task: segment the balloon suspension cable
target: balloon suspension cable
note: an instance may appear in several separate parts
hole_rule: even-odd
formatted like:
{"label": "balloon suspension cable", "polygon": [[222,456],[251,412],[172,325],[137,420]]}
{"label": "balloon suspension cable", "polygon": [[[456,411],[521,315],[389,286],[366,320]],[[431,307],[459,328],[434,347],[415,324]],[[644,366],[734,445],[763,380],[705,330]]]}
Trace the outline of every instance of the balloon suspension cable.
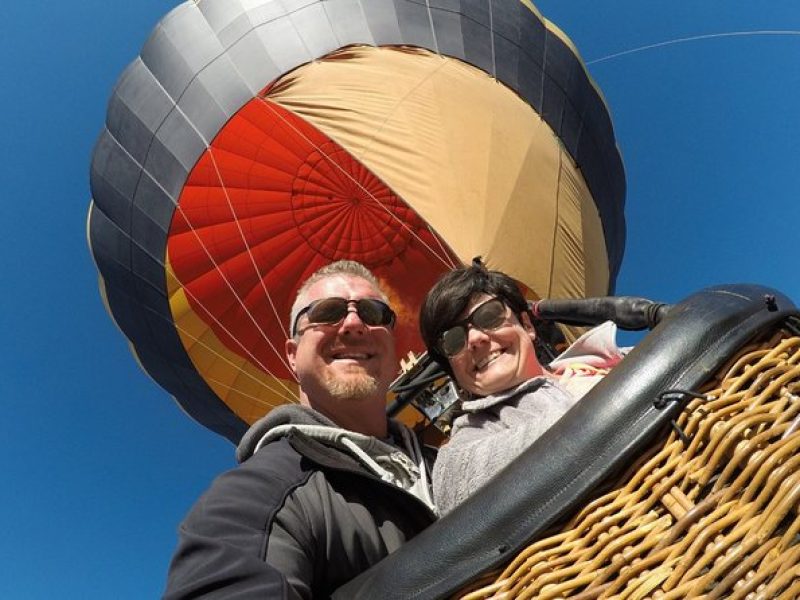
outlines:
{"label": "balloon suspension cable", "polygon": [[[176,103],[176,109],[181,113],[203,142],[207,150],[218,180],[246,251],[275,318],[283,333],[284,337],[289,338],[289,333],[284,322],[284,317],[278,313],[277,308],[264,282],[264,278],[259,268],[245,235],[219,168],[212,146],[202,133]],[[226,282],[258,330],[287,369],[291,371],[283,357],[282,351],[277,349],[249,311],[244,303],[226,279]],[[192,229],[194,229],[185,213],[181,209],[181,214]],[[209,258],[217,269],[219,269],[214,260],[209,253]],[[220,269],[220,275],[224,276]],[[176,201],[176,206],[180,205]],[[202,244],[202,240],[197,239]]]}
{"label": "balloon suspension cable", "polygon": [[430,252],[431,255],[438,260],[446,267],[451,270],[454,266],[447,255],[442,256],[396,215],[382,202],[373,194],[363,186],[363,184],[354,177],[340,165],[326,152],[300,131],[272,106],[272,101],[261,96],[260,99],[269,110],[299,137],[317,151],[332,167],[340,172],[345,177],[356,186],[397,223],[401,227],[405,229],[411,236]]}
{"label": "balloon suspension cable", "polygon": [[493,4],[492,0],[488,0],[489,31],[492,65],[492,71],[491,75],[496,81],[497,77],[496,57],[495,40],[494,17]]}
{"label": "balloon suspension cable", "polygon": [[[221,360],[234,368],[249,379],[261,386],[269,392],[290,402],[297,403],[299,399],[293,390],[287,386],[252,354],[249,350],[234,337],[230,336],[253,361],[259,367],[268,375],[281,383],[282,390],[272,386],[244,370],[238,365],[177,323],[170,320],[162,314],[148,307],[143,307],[158,318],[167,322],[183,335],[202,347]],[[271,404],[259,398],[254,398],[233,387],[223,384],[227,388],[257,401],[261,404],[274,408],[278,404]],[[224,326],[211,315],[222,329],[225,330]]]}
{"label": "balloon suspension cable", "polygon": [[[295,402],[299,400],[293,390],[283,383],[281,378],[277,376],[261,361],[240,341],[228,330],[222,322],[208,310],[203,307],[205,311],[228,337],[232,339],[237,345],[252,361],[257,366],[267,375],[280,382],[284,391],[289,393],[290,397],[283,396],[279,390],[271,387],[263,382],[260,382],[267,390]],[[237,369],[242,373],[248,373],[238,365],[226,358],[207,344],[180,327],[175,322],[175,327],[185,334],[201,346]],[[184,292],[194,300],[199,306],[203,306],[201,302],[197,299],[189,289],[184,287]],[[259,381],[258,379],[249,374],[246,374],[252,379]]]}
{"label": "balloon suspension cable", "polygon": [[[207,146],[210,158],[219,181],[222,190],[236,226],[262,289],[271,309],[276,322],[280,325],[284,337],[288,338],[289,334],[282,317],[278,312],[271,295],[267,289],[265,283],[265,278],[262,274],[255,259],[251,248],[248,243],[237,214],[232,202],[226,186],[224,182],[211,146]],[[265,337],[273,350],[278,356],[282,356],[281,352],[277,349],[263,331],[259,330]],[[247,311],[246,307],[242,301],[243,308]]]}
{"label": "balloon suspension cable", "polygon": [[433,239],[437,244],[442,254],[446,258],[447,266],[448,270],[454,270],[460,266],[456,261],[450,260],[450,251],[444,246],[443,242],[440,237],[435,231],[429,224],[425,223],[426,227],[430,233]]}
{"label": "balloon suspension cable", "polygon": [[[439,248],[434,248],[405,223],[387,206],[350,173],[335,161],[331,155],[309,138],[275,109],[269,99],[260,97],[261,102],[297,136],[316,150],[332,167],[338,171],[392,218],[397,225],[404,229],[447,269],[454,269],[457,265],[440,238],[430,226],[425,224]],[[183,281],[169,265],[165,265],[170,275],[193,302],[205,312],[228,338],[232,340],[251,361],[268,376],[281,383],[283,391],[277,390],[247,372],[213,348],[174,322],[175,328],[192,341],[241,372],[275,395],[293,402],[297,401],[294,392],[245,346],[191,291],[188,281]],[[259,335],[267,344],[277,359],[291,372],[283,353],[270,338],[217,261],[199,233],[198,229],[179,202],[155,179],[150,178],[170,198],[211,265],[255,328]],[[215,150],[187,116],[187,121],[204,143],[209,159],[242,243],[273,315],[285,336],[289,336],[283,320],[269,291],[239,219],[215,154]],[[144,166],[126,151],[130,159],[145,173]],[[215,379],[214,384],[245,394]],[[370,146],[368,141],[361,152],[366,152]],[[175,109],[183,114],[182,108],[175,103]],[[405,96],[398,101],[397,107],[404,101]],[[269,405],[259,398],[251,399]],[[389,117],[379,127],[384,127]],[[443,67],[439,66],[430,76]]]}
{"label": "balloon suspension cable", "polygon": [[697,41],[730,37],[771,36],[796,36],[800,35],[800,31],[796,30],[753,30],[749,31],[736,31],[706,34],[677,38],[655,43],[645,45],[614,53],[593,60],[585,61],[587,66],[604,62],[614,59],[648,50]]}
{"label": "balloon suspension cable", "polygon": [[[183,112],[176,104],[176,109],[180,111],[197,134],[203,140],[221,188],[245,249],[273,313],[275,319],[283,332],[284,337],[288,339],[289,335],[281,315],[279,315],[272,298],[264,283],[264,278],[259,268],[243,230],[227,189],[210,143],[204,138],[202,133]],[[292,372],[283,355],[282,351],[277,348],[250,311],[245,303],[232,285],[207,248],[180,204],[175,202],[177,208],[188,225],[214,267],[219,273],[229,289],[234,295],[242,308],[258,331],[287,370]],[[185,284],[176,277],[177,281],[185,288]]]}
{"label": "balloon suspension cable", "polygon": [[[450,259],[450,252],[445,248],[441,239],[431,226],[426,223],[426,227],[439,247],[441,255],[434,250],[401,220],[397,217],[374,196],[361,186],[360,182],[353,180],[357,185],[396,220],[436,258],[449,270],[453,270],[462,265]],[[360,161],[367,154],[372,143],[376,140],[377,136],[384,128],[386,124],[405,100],[425,82],[443,68],[450,58],[439,54],[443,62],[430,72],[405,94],[387,111],[387,115],[376,129],[374,133],[362,147],[359,153],[353,153]],[[352,179],[349,173],[344,172],[346,176]],[[317,148],[320,153],[325,154],[322,149]],[[334,165],[340,169],[339,165]],[[309,143],[314,143],[308,140]]]}
{"label": "balloon suspension cable", "polygon": [[437,55],[440,55],[440,51],[436,31],[434,24],[433,14],[431,10],[430,0],[425,0],[426,9],[429,22],[430,31],[432,35],[434,50]]}
{"label": "balloon suspension cable", "polygon": [[387,109],[385,118],[374,128],[374,133],[366,139],[359,149],[354,149],[353,155],[361,161],[370,151],[372,144],[376,141],[378,134],[382,132],[389,121],[408,98],[412,96],[421,86],[429,80],[447,65],[449,64],[450,58],[437,53],[438,58],[442,61],[432,69],[404,94],[395,101],[391,107]]}
{"label": "balloon suspension cable", "polygon": [[[282,364],[286,367],[287,371],[292,372],[282,353],[278,351],[273,342],[262,328],[243,300],[217,263],[180,206],[180,204],[176,204],[177,209],[179,210],[189,226],[191,231],[204,251],[214,267],[247,316],[253,324],[263,340],[267,343]],[[220,327],[228,337],[236,342],[239,347],[246,352],[261,369],[270,376],[275,377],[273,373],[244,346],[219,320],[203,303],[200,299],[191,292],[186,282],[182,281],[170,266],[168,270],[170,274],[180,285],[182,290],[207,314],[212,318],[216,325]],[[278,319],[282,326],[282,321]]]}
{"label": "balloon suspension cable", "polygon": [[[285,403],[299,403],[299,398],[295,395],[289,396],[281,395],[281,393],[258,379],[251,376],[250,377],[261,384],[268,391],[286,402],[280,403],[269,403],[259,396],[253,395],[243,391],[239,388],[228,384],[210,376],[209,375],[206,379],[220,388],[226,389],[252,401],[256,404],[262,405],[270,408],[275,408]],[[239,372],[245,372],[241,370]]]}
{"label": "balloon suspension cable", "polygon": [[[171,198],[176,208],[184,219],[193,235],[213,266],[245,312],[260,334],[290,373],[291,371],[285,358],[275,347],[273,343],[260,326],[254,316],[249,310],[212,255],[189,218],[181,206],[157,180],[151,177],[152,181],[167,197]],[[244,346],[237,338],[230,333],[205,305],[195,296],[191,292],[188,286],[177,275],[169,265],[165,264],[168,273],[177,281],[188,296],[214,320],[216,324],[252,358],[255,364],[269,376],[279,381],[281,380],[248,350]],[[147,173],[143,165],[136,160],[120,143],[120,147],[128,157],[143,173]],[[202,347],[220,356],[217,352],[204,343],[190,335],[194,341],[201,343]],[[284,385],[286,391],[293,395],[295,394],[289,387]],[[147,252],[139,243],[132,240],[142,251]],[[173,322],[174,326],[180,330],[177,324]],[[162,315],[158,315],[162,318],[167,319]],[[224,187],[224,181],[220,184]],[[182,330],[182,333],[188,333]]]}
{"label": "balloon suspension cable", "polygon": [[[214,269],[219,275],[249,319],[263,339],[267,343],[278,358],[288,370],[290,370],[288,364],[282,354],[277,348],[258,322],[255,317],[212,255],[208,248],[203,242],[201,238],[183,210],[178,202],[176,207],[186,221],[192,233],[210,261]],[[181,280],[174,271],[170,270],[172,275],[179,284],[183,290],[188,292],[188,283]],[[195,295],[191,297],[207,314],[211,315],[211,311],[206,308]],[[284,331],[283,323],[281,319],[277,319]],[[220,323],[215,317],[215,322]],[[235,335],[230,337],[235,340]]]}
{"label": "balloon suspension cable", "polygon": [[[240,236],[268,302],[271,307],[276,321],[287,338],[289,337],[282,318],[278,313],[271,296],[264,283],[264,278],[261,273],[232,204],[229,193],[222,176],[211,146],[209,142],[176,102],[174,107],[186,120],[205,145],[227,203],[235,222]],[[278,349],[264,330],[218,264],[207,247],[183,208],[177,200],[173,198],[173,202],[211,263],[222,279],[262,338],[289,373],[293,373],[282,351]],[[280,380],[258,360],[254,362],[270,376]],[[173,271],[172,275],[184,290],[189,290],[187,286]],[[193,295],[193,300],[199,304],[208,315],[213,314]],[[244,346],[226,329],[225,333],[241,347]],[[157,183],[170,199],[171,195]],[[169,93],[162,86],[163,93]],[[144,172],[144,166],[137,164]],[[218,320],[214,318],[215,322],[221,326]],[[253,355],[248,351],[249,356]]]}

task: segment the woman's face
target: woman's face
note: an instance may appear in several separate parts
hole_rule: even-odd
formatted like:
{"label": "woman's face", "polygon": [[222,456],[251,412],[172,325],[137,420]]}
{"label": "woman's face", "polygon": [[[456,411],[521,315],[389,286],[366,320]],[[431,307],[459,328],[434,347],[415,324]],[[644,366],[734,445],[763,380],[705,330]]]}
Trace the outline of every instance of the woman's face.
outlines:
{"label": "woman's face", "polygon": [[[507,306],[506,319],[498,328],[490,331],[483,331],[472,325],[468,326],[466,347],[449,359],[454,376],[461,387],[475,395],[484,396],[511,388],[533,377],[543,375],[543,369],[536,357],[533,345],[535,333],[527,315],[523,314],[521,323]],[[466,308],[460,316],[458,320],[466,319],[477,307],[493,297],[486,294],[479,294],[472,297]]]}

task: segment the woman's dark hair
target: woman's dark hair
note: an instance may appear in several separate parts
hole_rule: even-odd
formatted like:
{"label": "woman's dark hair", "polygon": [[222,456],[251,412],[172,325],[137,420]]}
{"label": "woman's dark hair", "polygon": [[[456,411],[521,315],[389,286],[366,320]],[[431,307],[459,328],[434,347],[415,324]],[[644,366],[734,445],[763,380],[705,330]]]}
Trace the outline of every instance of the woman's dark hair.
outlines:
{"label": "woman's dark hair", "polygon": [[443,275],[426,295],[421,308],[419,319],[421,335],[430,355],[450,374],[449,360],[437,349],[439,336],[456,321],[466,308],[473,296],[477,294],[485,294],[501,299],[519,319],[523,313],[529,313],[528,304],[515,280],[502,272],[488,270],[477,257],[471,265],[458,268]]}

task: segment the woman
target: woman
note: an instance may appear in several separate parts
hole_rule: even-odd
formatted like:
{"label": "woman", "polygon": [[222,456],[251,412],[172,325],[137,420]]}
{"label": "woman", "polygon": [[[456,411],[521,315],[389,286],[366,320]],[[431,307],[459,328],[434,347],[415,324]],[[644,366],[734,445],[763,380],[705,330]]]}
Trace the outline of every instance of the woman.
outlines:
{"label": "woman", "polygon": [[433,287],[424,300],[420,315],[421,333],[430,355],[446,369],[470,398],[462,403],[464,414],[455,419],[449,442],[441,448],[433,470],[434,496],[440,514],[445,514],[484,484],[500,469],[517,456],[567,411],[576,402],[539,363],[534,348],[535,332],[527,302],[512,278],[500,272],[487,270],[478,260],[472,266],[459,268],[444,275]]}

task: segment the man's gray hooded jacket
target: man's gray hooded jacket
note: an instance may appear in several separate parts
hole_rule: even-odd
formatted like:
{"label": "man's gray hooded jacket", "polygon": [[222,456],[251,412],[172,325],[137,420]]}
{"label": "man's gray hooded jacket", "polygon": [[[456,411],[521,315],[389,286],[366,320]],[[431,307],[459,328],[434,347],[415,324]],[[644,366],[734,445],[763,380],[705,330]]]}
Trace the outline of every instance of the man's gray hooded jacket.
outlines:
{"label": "man's gray hooded jacket", "polygon": [[305,407],[292,405],[277,408],[250,428],[237,449],[238,467],[220,476],[200,499],[180,526],[178,547],[170,567],[165,598],[322,598],[402,545],[435,520],[420,447],[403,425],[389,421],[392,440],[384,441],[343,430],[318,413]]}

